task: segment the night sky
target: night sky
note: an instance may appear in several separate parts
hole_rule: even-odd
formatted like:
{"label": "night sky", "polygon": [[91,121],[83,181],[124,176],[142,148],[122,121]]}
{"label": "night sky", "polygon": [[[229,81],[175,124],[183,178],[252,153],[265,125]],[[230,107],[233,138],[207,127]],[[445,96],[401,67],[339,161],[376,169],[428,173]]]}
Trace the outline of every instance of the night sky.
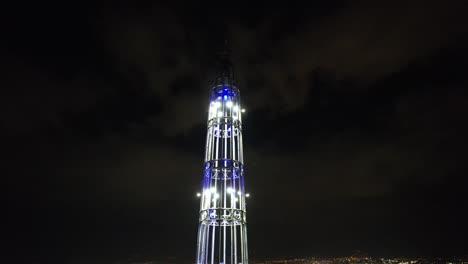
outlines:
{"label": "night sky", "polygon": [[192,260],[195,256],[199,200],[195,195],[201,188],[209,88],[213,75],[216,56],[225,39],[229,40],[236,77],[246,112],[244,116],[244,143],[246,171],[246,187],[251,196],[247,202],[249,249],[251,257],[294,256],[343,256],[359,250],[375,256],[451,256],[468,254],[468,139],[468,22],[466,1],[308,1],[307,6],[283,3],[258,5],[229,2],[160,5],[149,1],[50,2],[20,3],[2,8],[2,40],[0,46],[2,70],[0,103],[2,200],[2,238],[8,252],[2,256],[18,263],[91,263],[136,258],[149,259],[170,256]]}

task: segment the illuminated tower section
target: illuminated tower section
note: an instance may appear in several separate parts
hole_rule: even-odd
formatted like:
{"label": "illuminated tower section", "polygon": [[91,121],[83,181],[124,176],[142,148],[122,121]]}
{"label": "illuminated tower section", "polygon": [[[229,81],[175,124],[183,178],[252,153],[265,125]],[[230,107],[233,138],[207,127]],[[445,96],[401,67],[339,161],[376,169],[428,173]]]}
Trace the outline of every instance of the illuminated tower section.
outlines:
{"label": "illuminated tower section", "polygon": [[197,194],[200,198],[200,209],[196,264],[248,264],[246,216],[246,199],[249,195],[245,193],[242,135],[242,111],[239,91],[233,84],[232,78],[225,76],[217,79],[211,90],[208,117],[208,128],[206,141],[205,160],[202,188],[202,192]]}

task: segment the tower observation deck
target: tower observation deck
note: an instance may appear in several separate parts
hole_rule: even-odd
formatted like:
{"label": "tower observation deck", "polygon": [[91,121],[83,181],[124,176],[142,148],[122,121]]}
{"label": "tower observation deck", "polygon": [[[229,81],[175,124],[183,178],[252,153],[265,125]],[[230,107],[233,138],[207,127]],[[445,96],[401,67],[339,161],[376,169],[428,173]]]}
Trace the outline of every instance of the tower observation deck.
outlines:
{"label": "tower observation deck", "polygon": [[200,205],[196,263],[201,264],[248,264],[246,213],[246,194],[244,184],[244,162],[242,138],[242,117],[243,109],[241,108],[240,93],[234,82],[230,65],[223,62],[224,66],[211,87],[208,116],[203,178],[202,183],[202,192],[197,194],[201,198]]}

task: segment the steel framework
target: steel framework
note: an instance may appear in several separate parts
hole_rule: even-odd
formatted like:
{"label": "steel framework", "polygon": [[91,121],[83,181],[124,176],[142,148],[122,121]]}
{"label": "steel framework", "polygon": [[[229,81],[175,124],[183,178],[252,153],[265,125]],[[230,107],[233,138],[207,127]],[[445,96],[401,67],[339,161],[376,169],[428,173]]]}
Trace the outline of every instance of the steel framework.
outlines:
{"label": "steel framework", "polygon": [[210,104],[208,114],[208,128],[206,141],[204,175],[203,174],[202,192],[198,194],[201,198],[200,207],[196,263],[201,264],[248,264],[247,234],[246,219],[246,198],[249,194],[245,194],[242,134],[242,117],[243,109],[241,108],[239,91],[234,84],[231,76],[223,76],[216,80],[211,90],[210,97]]}

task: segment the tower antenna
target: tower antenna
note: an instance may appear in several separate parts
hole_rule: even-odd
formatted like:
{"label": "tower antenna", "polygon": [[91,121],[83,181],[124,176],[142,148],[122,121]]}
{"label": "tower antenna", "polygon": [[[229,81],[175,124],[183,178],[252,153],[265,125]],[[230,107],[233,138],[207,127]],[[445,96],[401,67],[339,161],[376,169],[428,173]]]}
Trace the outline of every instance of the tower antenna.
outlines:
{"label": "tower antenna", "polygon": [[234,84],[235,79],[234,81],[233,67],[231,57],[231,52],[228,40],[229,39],[225,38],[223,46],[217,54],[216,73],[217,78],[216,82],[217,84],[226,83]]}

